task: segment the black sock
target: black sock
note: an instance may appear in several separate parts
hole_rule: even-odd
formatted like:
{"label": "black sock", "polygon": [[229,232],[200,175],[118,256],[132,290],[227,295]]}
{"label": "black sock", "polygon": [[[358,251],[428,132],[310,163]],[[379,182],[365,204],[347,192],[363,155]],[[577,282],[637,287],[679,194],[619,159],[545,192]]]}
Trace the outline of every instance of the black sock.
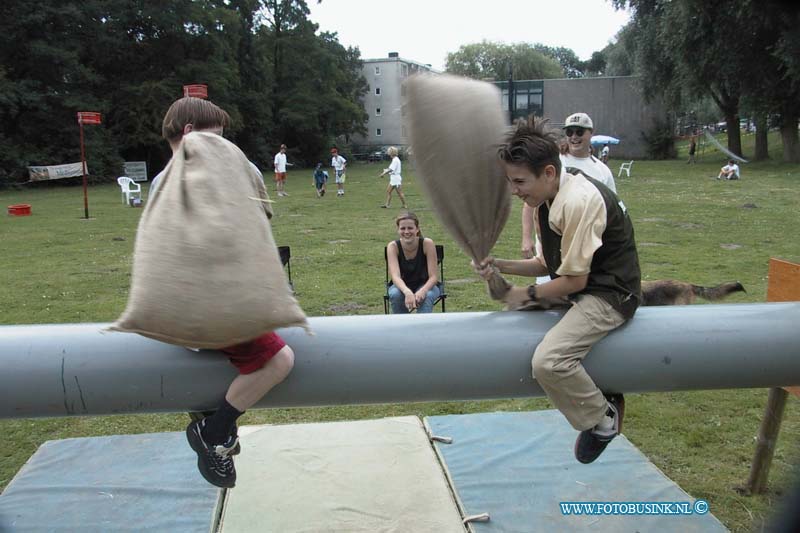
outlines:
{"label": "black sock", "polygon": [[209,444],[222,444],[226,442],[229,436],[233,434],[236,426],[237,419],[245,413],[239,411],[225,400],[223,400],[218,410],[211,416],[204,419],[204,426],[202,430],[203,439]]}

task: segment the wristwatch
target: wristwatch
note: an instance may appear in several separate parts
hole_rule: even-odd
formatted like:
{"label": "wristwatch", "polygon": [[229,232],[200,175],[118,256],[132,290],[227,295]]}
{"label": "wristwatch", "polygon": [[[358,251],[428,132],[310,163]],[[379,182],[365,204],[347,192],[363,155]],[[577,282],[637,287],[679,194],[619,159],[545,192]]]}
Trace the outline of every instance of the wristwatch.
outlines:
{"label": "wristwatch", "polygon": [[533,302],[537,302],[538,300],[536,293],[536,284],[528,286],[527,291],[528,296],[529,300]]}

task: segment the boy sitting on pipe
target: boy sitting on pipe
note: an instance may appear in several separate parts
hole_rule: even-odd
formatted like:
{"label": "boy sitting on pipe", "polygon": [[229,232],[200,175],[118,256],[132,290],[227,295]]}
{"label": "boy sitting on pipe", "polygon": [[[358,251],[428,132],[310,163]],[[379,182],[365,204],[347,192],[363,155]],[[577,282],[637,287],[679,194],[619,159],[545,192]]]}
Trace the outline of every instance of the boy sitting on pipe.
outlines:
{"label": "boy sitting on pipe", "polygon": [[473,267],[486,280],[501,273],[535,277],[549,274],[551,280],[543,284],[524,287],[506,285],[503,294],[492,294],[513,309],[567,297],[572,305],[563,317],[545,336],[532,357],[533,376],[555,406],[580,433],[575,444],[575,457],[582,463],[592,463],[621,431],[624,412],[623,394],[605,394],[600,391],[583,367],[582,362],[594,344],[633,316],[641,300],[641,277],[632,224],[624,204],[609,188],[593,178],[563,173],[556,136],[546,129],[546,123],[531,118],[517,122],[516,127],[498,153],[513,193],[534,209],[535,230],[542,245],[542,255],[531,259],[515,260],[487,258]]}
{"label": "boy sitting on pipe", "polygon": [[[237,421],[245,412],[288,376],[294,366],[294,352],[275,332],[268,332],[252,340],[220,349],[240,373],[231,383],[217,410],[205,418],[191,422],[186,430],[188,442],[198,456],[198,468],[205,479],[213,485],[225,488],[235,487],[236,475],[232,455],[239,453]],[[194,130],[222,135],[224,127],[230,125],[230,117],[227,112],[205,99],[185,97],[173,103],[165,115],[161,131],[174,153],[179,149],[183,136]],[[163,171],[151,184],[151,195],[156,194],[158,183],[163,176]]]}

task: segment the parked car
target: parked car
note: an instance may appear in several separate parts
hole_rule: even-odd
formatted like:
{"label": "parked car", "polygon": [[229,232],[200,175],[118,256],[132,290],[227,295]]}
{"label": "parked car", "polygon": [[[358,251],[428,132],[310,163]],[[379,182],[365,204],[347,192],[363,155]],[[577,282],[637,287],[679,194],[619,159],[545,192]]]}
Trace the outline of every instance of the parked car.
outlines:
{"label": "parked car", "polygon": [[386,156],[385,152],[381,150],[377,151],[375,151],[370,153],[368,156],[368,161],[371,162],[378,162],[383,160],[387,157]]}

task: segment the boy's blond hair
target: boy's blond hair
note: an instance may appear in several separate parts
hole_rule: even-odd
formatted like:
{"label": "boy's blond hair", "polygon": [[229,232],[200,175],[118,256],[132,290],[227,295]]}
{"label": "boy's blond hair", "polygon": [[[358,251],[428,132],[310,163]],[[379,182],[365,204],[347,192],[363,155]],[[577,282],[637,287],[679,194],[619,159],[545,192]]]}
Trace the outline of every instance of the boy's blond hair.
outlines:
{"label": "boy's blond hair", "polygon": [[202,130],[220,127],[227,128],[231,122],[229,114],[218,106],[207,100],[193,97],[183,97],[173,103],[165,114],[162,125],[162,135],[164,139],[171,143],[179,142],[182,138],[184,129],[187,124],[192,124],[194,130]]}

